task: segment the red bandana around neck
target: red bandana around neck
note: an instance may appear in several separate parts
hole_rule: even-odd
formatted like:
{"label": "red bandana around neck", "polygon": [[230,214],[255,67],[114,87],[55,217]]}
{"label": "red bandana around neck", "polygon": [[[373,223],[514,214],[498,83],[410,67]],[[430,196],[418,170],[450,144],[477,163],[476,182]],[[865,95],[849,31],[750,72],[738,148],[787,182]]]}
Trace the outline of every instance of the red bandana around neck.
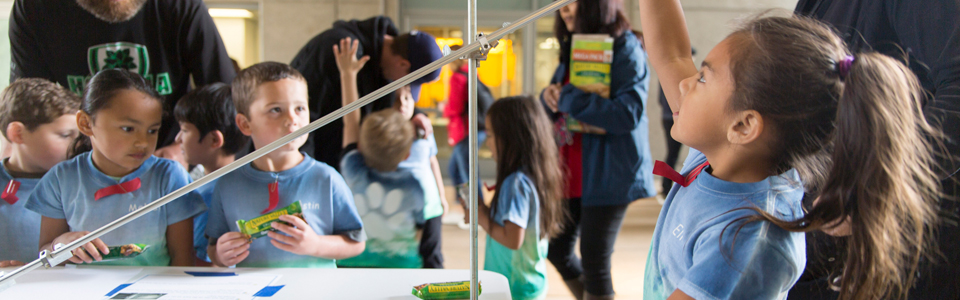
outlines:
{"label": "red bandana around neck", "polygon": [[666,163],[661,161],[656,161],[653,172],[654,175],[662,176],[675,182],[683,187],[689,186],[708,165],[709,167],[709,162],[704,162],[685,176],[682,175],[676,171]]}
{"label": "red bandana around neck", "polygon": [[141,186],[141,181],[139,178],[135,178],[129,181],[107,187],[101,189],[96,192],[94,196],[95,197],[95,201],[112,195],[129,193],[138,190]]}
{"label": "red bandana around neck", "polygon": [[18,191],[20,186],[20,182],[14,180],[10,180],[8,184],[0,196],[6,202],[11,205],[13,205],[20,199],[15,195]]}

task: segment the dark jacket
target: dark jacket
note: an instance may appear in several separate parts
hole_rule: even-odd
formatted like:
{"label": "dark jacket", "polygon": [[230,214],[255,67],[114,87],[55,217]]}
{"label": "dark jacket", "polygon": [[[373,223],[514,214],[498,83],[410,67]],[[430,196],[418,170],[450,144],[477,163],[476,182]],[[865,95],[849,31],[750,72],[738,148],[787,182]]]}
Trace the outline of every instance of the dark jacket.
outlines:
{"label": "dark jacket", "polygon": [[[339,44],[341,39],[348,37],[359,41],[357,57],[369,55],[370,59],[360,71],[357,76],[359,96],[362,97],[390,83],[382,75],[380,64],[384,35],[397,36],[398,30],[389,17],[379,16],[364,20],[336,21],[331,28],[321,33],[309,41],[292,60],[291,65],[302,73],[307,82],[311,115],[311,122],[342,107],[340,77],[332,47]],[[334,167],[339,166],[339,159],[342,149],[343,122],[340,118],[314,132],[302,150],[312,155],[317,160]],[[388,95],[361,109],[362,115],[392,106],[392,97]]]}
{"label": "dark jacket", "polygon": [[[608,133],[604,135],[582,134],[582,173],[583,178],[582,201],[584,206],[624,205],[638,199],[653,196],[656,192],[653,182],[653,161],[649,150],[648,121],[645,113],[649,76],[645,53],[635,35],[628,30],[614,41],[614,55],[611,67],[611,100],[592,93],[587,93],[569,84],[563,87],[558,106],[558,110],[586,123],[603,128]],[[562,62],[557,69],[550,83],[562,83],[567,71],[567,62]]]}

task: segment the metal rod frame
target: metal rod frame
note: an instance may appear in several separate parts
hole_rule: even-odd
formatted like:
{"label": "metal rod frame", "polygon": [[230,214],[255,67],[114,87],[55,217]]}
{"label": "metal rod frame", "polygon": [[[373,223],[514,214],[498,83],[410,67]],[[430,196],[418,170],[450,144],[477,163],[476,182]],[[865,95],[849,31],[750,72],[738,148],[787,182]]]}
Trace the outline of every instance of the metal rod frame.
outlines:
{"label": "metal rod frame", "polygon": [[[15,270],[0,277],[0,287],[9,285],[18,277],[42,266],[50,267],[58,265],[73,256],[71,251],[117,228],[245,165],[289,143],[300,136],[307,134],[406,85],[462,57],[469,57],[468,89],[469,93],[469,179],[468,188],[470,192],[471,280],[471,300],[478,300],[478,238],[477,216],[478,202],[477,133],[477,105],[476,101],[478,56],[474,55],[479,52],[484,55],[491,49],[481,49],[482,45],[474,40],[476,35],[476,0],[468,0],[468,32],[466,46],[372,92],[357,101],[342,107],[296,131],[285,136],[227,165],[108,224],[54,251],[41,251],[41,257]],[[558,0],[490,34],[486,38],[491,44],[508,34],[576,0]]]}

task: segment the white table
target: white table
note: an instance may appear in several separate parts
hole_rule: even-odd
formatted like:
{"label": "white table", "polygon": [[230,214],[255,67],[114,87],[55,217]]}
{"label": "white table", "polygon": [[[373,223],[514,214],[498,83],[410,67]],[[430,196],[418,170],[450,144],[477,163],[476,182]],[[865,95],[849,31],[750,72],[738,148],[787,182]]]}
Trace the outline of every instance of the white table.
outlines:
{"label": "white table", "polygon": [[[393,269],[352,269],[240,268],[232,269],[196,267],[126,267],[80,266],[78,267],[60,267],[49,269],[38,269],[19,277],[14,285],[0,293],[0,299],[105,299],[106,294],[121,284],[130,283],[147,275],[183,275],[185,271],[208,272],[234,272],[238,274],[262,274],[281,275],[280,279],[270,285],[286,285],[271,297],[258,299],[367,299],[413,300],[418,299],[410,293],[413,286],[427,283],[469,280],[469,270]],[[502,274],[480,270],[482,289],[481,300],[511,299],[508,281]],[[11,271],[15,268],[4,268],[0,271]]]}

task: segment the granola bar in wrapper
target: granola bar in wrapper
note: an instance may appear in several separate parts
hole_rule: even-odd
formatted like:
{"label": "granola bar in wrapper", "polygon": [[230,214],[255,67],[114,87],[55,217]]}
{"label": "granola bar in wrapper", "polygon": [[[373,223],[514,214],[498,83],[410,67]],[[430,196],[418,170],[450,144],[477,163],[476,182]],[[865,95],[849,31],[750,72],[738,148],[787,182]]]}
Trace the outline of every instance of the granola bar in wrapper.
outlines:
{"label": "granola bar in wrapper", "polygon": [[138,256],[144,251],[150,247],[144,244],[127,244],[125,245],[108,247],[109,253],[107,254],[102,254],[102,261],[107,261],[124,259],[133,258]]}
{"label": "granola bar in wrapper", "polygon": [[[462,299],[470,299],[470,281],[460,281],[456,282],[432,283],[419,285],[413,287],[412,294],[420,299],[429,300]],[[482,294],[482,288],[478,281],[478,295]]]}
{"label": "granola bar in wrapper", "polygon": [[268,231],[277,231],[271,227],[271,223],[276,222],[280,222],[283,224],[293,226],[285,222],[279,220],[279,217],[283,215],[293,215],[303,219],[301,205],[301,201],[297,201],[288,206],[250,220],[237,220],[236,222],[241,233],[248,237],[251,241],[258,238],[266,236]]}

